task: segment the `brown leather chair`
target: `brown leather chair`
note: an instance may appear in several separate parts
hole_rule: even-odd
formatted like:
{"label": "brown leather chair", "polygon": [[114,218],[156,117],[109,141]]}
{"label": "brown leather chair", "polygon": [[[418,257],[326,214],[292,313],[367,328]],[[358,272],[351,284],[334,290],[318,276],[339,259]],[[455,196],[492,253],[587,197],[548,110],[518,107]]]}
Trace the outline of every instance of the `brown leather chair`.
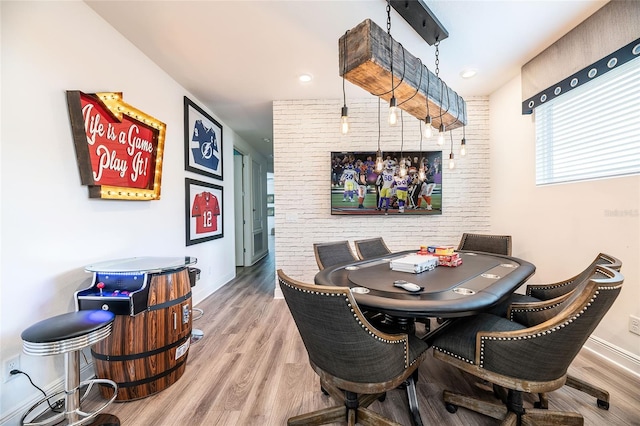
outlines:
{"label": "brown leather chair", "polygon": [[557,389],[565,384],[567,369],[588,338],[612,305],[622,288],[623,276],[617,271],[599,265],[594,267],[589,275],[576,285],[575,292],[547,312],[552,314],[548,320],[541,322],[533,314],[529,319],[532,325],[521,324],[500,316],[484,313],[477,316],[459,320],[433,341],[434,357],[493,384],[499,395],[504,388],[508,393],[502,396],[502,404],[483,401],[447,391],[443,395],[447,410],[453,413],[461,406],[503,421],[503,425],[537,424],[582,425],[584,420],[579,413],[556,412],[543,409],[523,407],[522,393],[546,393]]}
{"label": "brown leather chair", "polygon": [[463,233],[457,250],[478,251],[503,255],[511,256],[512,248],[512,237],[509,235],[493,235],[485,234]]}
{"label": "brown leather chair", "polygon": [[391,253],[391,252],[385,243],[382,237],[374,238],[353,241],[354,243],[358,257],[363,260],[385,255]]}
{"label": "brown leather chair", "polygon": [[347,240],[341,241],[322,243],[314,243],[313,245],[316,262],[320,270],[342,263],[355,261],[357,258],[353,253]]}
{"label": "brown leather chair", "polygon": [[384,398],[386,392],[405,384],[413,421],[418,425],[422,424],[417,404],[415,384],[419,366],[427,355],[428,345],[417,337],[405,334],[386,334],[373,327],[365,318],[348,288],[316,285],[303,283],[290,278],[278,269],[279,285],[306,348],[312,369],[319,375],[322,389],[334,399],[340,401],[339,405],[300,415],[288,419],[288,425],[317,425],[336,422],[346,422],[350,425],[394,425],[398,424],[366,408],[378,399]]}

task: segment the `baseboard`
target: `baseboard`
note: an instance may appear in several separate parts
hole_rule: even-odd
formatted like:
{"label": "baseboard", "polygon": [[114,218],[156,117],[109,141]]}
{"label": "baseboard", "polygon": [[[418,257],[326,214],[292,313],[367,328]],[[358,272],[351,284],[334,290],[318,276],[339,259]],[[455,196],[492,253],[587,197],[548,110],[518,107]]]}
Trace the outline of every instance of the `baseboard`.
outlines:
{"label": "baseboard", "polygon": [[[43,394],[34,388],[34,396],[30,399],[26,401],[20,406],[16,407],[11,411],[7,413],[4,413],[0,419],[0,426],[9,426],[20,425],[22,416],[35,404],[43,398]],[[64,390],[64,384],[65,378],[62,376],[42,389],[48,395]],[[80,382],[93,378],[95,375],[93,363],[89,363],[80,368]],[[41,412],[45,412],[46,406],[43,404]]]}
{"label": "baseboard", "polygon": [[635,355],[623,349],[613,345],[606,341],[595,336],[591,336],[584,345],[584,348],[599,356],[607,361],[611,362],[622,368],[640,379],[640,356]]}

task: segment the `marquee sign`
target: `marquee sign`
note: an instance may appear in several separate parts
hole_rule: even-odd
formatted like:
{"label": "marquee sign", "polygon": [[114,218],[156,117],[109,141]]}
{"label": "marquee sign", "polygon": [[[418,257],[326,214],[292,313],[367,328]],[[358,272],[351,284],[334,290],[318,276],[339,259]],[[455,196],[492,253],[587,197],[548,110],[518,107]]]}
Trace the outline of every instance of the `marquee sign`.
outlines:
{"label": "marquee sign", "polygon": [[166,125],[158,120],[124,102],[121,93],[102,93],[88,94],[78,91],[67,91],[67,100],[76,154],[82,185],[88,185],[90,198],[137,200],[158,200],[160,196],[163,151]]}

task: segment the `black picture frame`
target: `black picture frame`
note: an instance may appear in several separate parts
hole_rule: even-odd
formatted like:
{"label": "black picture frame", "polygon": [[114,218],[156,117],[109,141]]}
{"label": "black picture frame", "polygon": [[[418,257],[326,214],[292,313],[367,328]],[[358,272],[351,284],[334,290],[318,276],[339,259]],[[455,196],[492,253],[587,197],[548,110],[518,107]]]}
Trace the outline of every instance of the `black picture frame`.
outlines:
{"label": "black picture frame", "polygon": [[185,202],[186,246],[192,245],[221,238],[224,236],[224,200],[223,187],[212,183],[199,181],[193,179],[185,178]]}
{"label": "black picture frame", "polygon": [[184,95],[184,148],[185,170],[214,178],[219,180],[223,180],[223,127],[212,117],[200,107]]}
{"label": "black picture frame", "polygon": [[[442,151],[397,151],[383,153],[383,171],[376,170],[376,152],[331,152],[331,164],[330,195],[331,215],[379,215],[422,216],[441,215],[443,194],[442,177]],[[402,193],[396,190],[404,186],[393,185],[386,191],[382,191],[384,176],[388,177],[389,181],[396,181],[403,158],[405,166],[406,175],[411,177]],[[425,166],[425,180],[418,179],[421,161]]]}

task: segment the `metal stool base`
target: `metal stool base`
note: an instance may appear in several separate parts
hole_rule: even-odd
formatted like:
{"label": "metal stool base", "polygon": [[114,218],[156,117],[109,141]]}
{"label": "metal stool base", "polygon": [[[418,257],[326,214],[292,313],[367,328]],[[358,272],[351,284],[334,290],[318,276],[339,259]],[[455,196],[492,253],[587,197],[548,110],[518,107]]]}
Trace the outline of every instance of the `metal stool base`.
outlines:
{"label": "metal stool base", "polygon": [[[89,423],[117,398],[117,385],[114,381],[107,379],[93,379],[91,380],[83,381],[78,388],[68,391],[63,390],[47,396],[43,398],[32,406],[21,418],[21,425],[26,426],[47,426],[56,424],[71,426],[77,426]],[[112,387],[114,391],[112,397],[96,410],[92,412],[85,412],[79,407],[71,411],[66,411],[66,406],[64,412],[56,413],[42,420],[35,421],[41,414],[36,415],[32,420],[26,421],[28,416],[35,410],[43,404],[53,399],[55,403],[59,398],[56,396],[79,392],[81,387],[88,386],[80,398],[80,403],[87,397],[95,384],[100,384]],[[66,419],[67,423],[59,423]]]}

